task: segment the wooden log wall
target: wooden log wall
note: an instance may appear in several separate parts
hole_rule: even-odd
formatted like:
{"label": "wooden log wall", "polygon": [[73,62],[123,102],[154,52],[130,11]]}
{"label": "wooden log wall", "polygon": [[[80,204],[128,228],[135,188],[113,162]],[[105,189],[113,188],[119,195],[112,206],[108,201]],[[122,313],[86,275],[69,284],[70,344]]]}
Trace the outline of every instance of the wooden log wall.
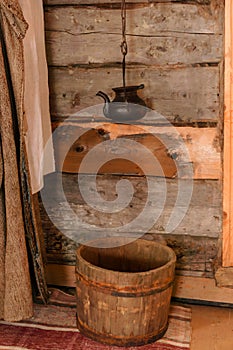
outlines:
{"label": "wooden log wall", "polygon": [[[91,208],[84,202],[77,185],[77,174],[81,161],[92,147],[106,140],[112,140],[125,137],[141,143],[150,149],[159,159],[166,176],[167,196],[164,210],[161,216],[146,235],[146,239],[158,239],[164,241],[175,250],[178,259],[177,272],[184,275],[204,276],[212,277],[221,249],[222,217],[222,189],[221,185],[222,171],[223,70],[223,54],[224,0],[146,0],[132,0],[127,2],[127,35],[128,49],[126,75],[127,85],[146,84],[140,94],[147,106],[166,118],[175,127],[188,149],[193,167],[193,194],[188,211],[180,225],[171,233],[166,232],[165,223],[170,214],[176,200],[178,184],[188,181],[175,171],[173,164],[173,155],[180,155],[178,140],[173,140],[175,145],[172,150],[160,148],[157,139],[168,132],[162,127],[163,119],[155,118],[153,114],[146,117],[140,125],[117,125],[110,123],[101,114],[99,108],[93,107],[103,102],[95,95],[98,90],[104,91],[112,98],[112,87],[122,86],[121,57],[120,49],[121,35],[120,0],[44,0],[47,57],[49,68],[50,102],[53,128],[60,127],[60,141],[56,142],[55,149],[57,172],[63,171],[63,184],[68,201],[74,212],[88,222],[101,227],[115,227],[130,221],[142,210],[146,195],[145,175],[149,175],[157,184],[160,180],[154,170],[144,175],[137,166],[118,160],[101,168],[97,179],[99,192],[107,201],[116,198],[116,182],[123,178],[128,179],[133,184],[135,191],[132,203],[119,214],[101,214]],[[45,237],[48,262],[60,264],[74,264],[76,244],[57,229],[48,217],[41,202],[41,214]],[[83,136],[72,145],[63,164],[62,155],[65,145],[74,129]],[[51,203],[64,208],[64,216],[59,217],[63,223],[66,218],[66,204],[56,202],[52,197]],[[47,182],[54,181],[54,175],[47,176]],[[70,234],[68,226],[63,228]],[[153,141],[152,135],[158,136]],[[153,210],[147,215],[153,215]]]}

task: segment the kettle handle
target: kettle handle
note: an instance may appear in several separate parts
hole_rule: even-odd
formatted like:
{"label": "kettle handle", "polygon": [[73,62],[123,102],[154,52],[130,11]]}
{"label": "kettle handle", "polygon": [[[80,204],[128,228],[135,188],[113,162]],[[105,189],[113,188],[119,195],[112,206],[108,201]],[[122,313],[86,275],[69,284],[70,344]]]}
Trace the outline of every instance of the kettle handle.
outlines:
{"label": "kettle handle", "polygon": [[96,94],[96,96],[99,96],[103,98],[105,102],[106,103],[110,103],[110,99],[109,99],[108,95],[101,91],[98,91]]}

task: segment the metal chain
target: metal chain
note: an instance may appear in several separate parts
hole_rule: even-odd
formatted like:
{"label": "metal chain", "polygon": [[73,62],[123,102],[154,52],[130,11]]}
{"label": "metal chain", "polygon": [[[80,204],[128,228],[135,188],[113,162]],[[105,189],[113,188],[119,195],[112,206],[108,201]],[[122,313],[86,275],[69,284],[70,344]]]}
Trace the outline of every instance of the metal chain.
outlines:
{"label": "metal chain", "polygon": [[122,28],[122,37],[121,48],[121,52],[123,56],[122,65],[122,71],[123,83],[125,99],[126,101],[126,87],[125,76],[126,60],[127,50],[128,52],[126,37],[126,1],[124,0],[122,0],[121,6],[121,10]]}

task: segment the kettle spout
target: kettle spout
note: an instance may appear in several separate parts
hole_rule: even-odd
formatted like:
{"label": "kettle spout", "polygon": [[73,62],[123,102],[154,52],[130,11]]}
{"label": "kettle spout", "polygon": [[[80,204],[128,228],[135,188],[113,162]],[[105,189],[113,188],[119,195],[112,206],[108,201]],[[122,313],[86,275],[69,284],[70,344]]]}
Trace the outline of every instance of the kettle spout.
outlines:
{"label": "kettle spout", "polygon": [[106,103],[110,103],[110,99],[109,99],[108,95],[101,91],[98,91],[96,94],[96,96],[99,96],[103,98],[105,102]]}

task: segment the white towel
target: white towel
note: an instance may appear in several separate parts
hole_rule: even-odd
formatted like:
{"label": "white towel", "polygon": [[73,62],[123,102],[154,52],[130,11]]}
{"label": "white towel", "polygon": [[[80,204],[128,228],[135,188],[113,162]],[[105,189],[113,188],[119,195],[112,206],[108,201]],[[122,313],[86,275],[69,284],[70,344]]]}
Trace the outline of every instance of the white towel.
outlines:
{"label": "white towel", "polygon": [[[25,84],[25,113],[26,117],[25,130],[25,139],[28,156],[32,189],[32,193],[38,192],[43,186],[43,176],[54,171],[55,169],[54,155],[51,134],[51,126],[49,105],[48,71],[46,57],[44,31],[44,17],[42,0],[18,0],[22,9],[24,17],[29,25],[29,28],[24,39]],[[41,168],[41,163],[43,158],[45,145],[46,145],[46,155],[43,168]]]}

